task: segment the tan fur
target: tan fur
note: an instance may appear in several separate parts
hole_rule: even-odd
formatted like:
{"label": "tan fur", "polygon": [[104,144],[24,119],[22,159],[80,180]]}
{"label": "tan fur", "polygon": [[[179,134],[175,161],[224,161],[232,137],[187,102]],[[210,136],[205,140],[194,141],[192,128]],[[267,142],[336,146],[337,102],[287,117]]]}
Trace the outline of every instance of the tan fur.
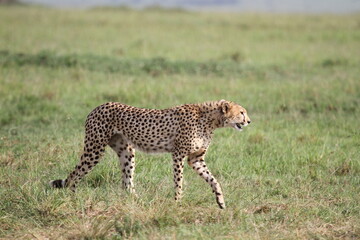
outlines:
{"label": "tan fur", "polygon": [[74,191],[77,183],[99,162],[107,144],[118,154],[123,175],[123,187],[131,192],[135,193],[133,180],[135,165],[135,149],[152,153],[167,152],[172,154],[173,159],[175,190],[175,200],[180,200],[182,193],[184,159],[188,157],[187,163],[203,178],[208,182],[215,194],[217,202],[220,208],[225,208],[224,198],[220,186],[206,166],[204,158],[211,141],[214,129],[225,127],[232,127],[239,130],[250,122],[247,112],[243,107],[232,102],[223,100],[198,104],[188,104],[162,110],[138,108],[115,102],[106,103],[94,109],[87,117],[84,147],[84,152],[81,157],[81,161],[65,180],[56,180],[51,182],[52,187],[69,187]]}

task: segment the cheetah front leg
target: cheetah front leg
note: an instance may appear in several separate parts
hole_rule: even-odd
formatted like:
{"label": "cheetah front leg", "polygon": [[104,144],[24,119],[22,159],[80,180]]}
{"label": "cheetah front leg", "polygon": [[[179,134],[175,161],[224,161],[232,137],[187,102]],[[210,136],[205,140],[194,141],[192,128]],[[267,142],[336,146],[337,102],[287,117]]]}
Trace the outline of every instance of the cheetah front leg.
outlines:
{"label": "cheetah front leg", "polygon": [[135,149],[122,138],[122,136],[117,134],[113,136],[110,140],[109,145],[117,154],[119,158],[119,163],[121,168],[122,174],[122,182],[123,188],[136,196],[133,180],[134,176],[135,164]]}
{"label": "cheetah front leg", "polygon": [[216,200],[220,208],[223,209],[225,208],[225,204],[223,194],[220,185],[215,178],[211,173],[207,167],[204,159],[206,151],[207,150],[203,150],[196,153],[190,155],[188,160],[188,164],[205,180],[211,187],[216,196]]}

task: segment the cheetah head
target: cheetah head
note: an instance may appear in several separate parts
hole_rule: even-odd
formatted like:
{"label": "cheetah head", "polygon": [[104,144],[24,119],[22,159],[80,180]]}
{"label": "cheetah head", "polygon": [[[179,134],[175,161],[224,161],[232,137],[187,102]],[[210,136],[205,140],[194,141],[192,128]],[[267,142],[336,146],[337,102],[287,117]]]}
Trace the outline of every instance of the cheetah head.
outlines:
{"label": "cheetah head", "polygon": [[220,100],[220,111],[222,115],[224,126],[225,127],[230,127],[234,128],[239,131],[242,131],[243,127],[248,125],[251,121],[247,113],[246,109],[236,103],[224,100]]}

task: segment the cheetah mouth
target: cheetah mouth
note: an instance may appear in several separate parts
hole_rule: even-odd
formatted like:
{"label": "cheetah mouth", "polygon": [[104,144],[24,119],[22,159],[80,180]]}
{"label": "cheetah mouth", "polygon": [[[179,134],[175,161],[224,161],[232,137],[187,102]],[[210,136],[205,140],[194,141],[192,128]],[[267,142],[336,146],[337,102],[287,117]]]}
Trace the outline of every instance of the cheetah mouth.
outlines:
{"label": "cheetah mouth", "polygon": [[240,123],[235,123],[234,127],[235,125],[235,129],[239,130],[240,131],[244,130],[243,129],[242,124]]}

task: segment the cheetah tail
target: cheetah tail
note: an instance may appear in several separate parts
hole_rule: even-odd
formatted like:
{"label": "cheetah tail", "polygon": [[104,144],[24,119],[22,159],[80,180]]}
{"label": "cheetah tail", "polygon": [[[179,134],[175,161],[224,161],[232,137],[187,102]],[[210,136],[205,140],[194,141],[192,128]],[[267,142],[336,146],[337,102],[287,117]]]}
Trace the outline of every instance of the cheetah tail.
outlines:
{"label": "cheetah tail", "polygon": [[64,188],[65,186],[65,180],[57,179],[59,180],[54,180],[49,182],[50,186],[54,188]]}

